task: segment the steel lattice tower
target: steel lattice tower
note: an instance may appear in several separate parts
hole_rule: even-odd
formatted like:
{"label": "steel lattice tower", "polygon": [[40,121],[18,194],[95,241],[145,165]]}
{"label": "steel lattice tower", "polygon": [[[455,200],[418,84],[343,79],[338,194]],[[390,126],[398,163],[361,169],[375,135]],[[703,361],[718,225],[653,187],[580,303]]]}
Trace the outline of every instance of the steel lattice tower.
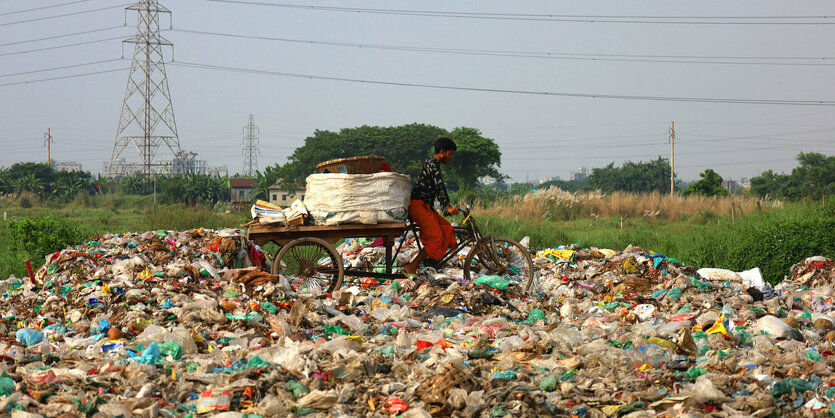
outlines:
{"label": "steel lattice tower", "polygon": [[253,116],[251,113],[247,124],[243,129],[243,139],[244,175],[249,176],[255,176],[258,168],[258,164],[257,159],[259,152],[258,148],[259,140],[258,136],[260,132],[258,127],[255,126]]}
{"label": "steel lattice tower", "polygon": [[[138,12],[137,35],[122,42],[135,44],[134,52],[120,119],[108,172],[111,177],[123,175],[138,168],[146,176],[153,174],[154,158],[160,145],[164,143],[175,156],[181,151],[165,69],[162,51],[164,47],[173,47],[173,44],[160,35],[159,14],[171,14],[170,10],[160,5],[157,0],[140,0],[135,4],[125,9]],[[125,149],[131,143],[137,147],[141,160],[140,164],[127,164],[117,162]]]}

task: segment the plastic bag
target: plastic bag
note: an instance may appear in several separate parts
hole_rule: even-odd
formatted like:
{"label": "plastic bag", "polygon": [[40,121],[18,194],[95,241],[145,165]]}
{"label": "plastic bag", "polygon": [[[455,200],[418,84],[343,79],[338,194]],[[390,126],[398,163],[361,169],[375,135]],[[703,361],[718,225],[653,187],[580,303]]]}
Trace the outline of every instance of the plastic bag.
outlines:
{"label": "plastic bag", "polygon": [[21,328],[15,334],[17,341],[24,345],[24,346],[28,348],[38,344],[43,340],[43,334],[36,330],[28,328]]}
{"label": "plastic bag", "polygon": [[233,395],[227,391],[206,390],[202,392],[197,403],[197,413],[200,414],[215,411],[227,411],[230,409],[230,405]]}

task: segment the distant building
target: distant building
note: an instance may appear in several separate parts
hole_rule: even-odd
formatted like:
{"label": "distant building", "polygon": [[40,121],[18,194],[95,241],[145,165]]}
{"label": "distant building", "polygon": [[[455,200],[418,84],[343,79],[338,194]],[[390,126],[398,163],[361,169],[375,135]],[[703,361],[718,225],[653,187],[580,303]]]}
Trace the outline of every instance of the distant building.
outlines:
{"label": "distant building", "polygon": [[206,174],[221,177],[227,177],[228,175],[228,169],[226,165],[221,165],[223,166],[211,166],[207,167],[206,172]]}
{"label": "distant building", "polygon": [[253,187],[255,183],[255,180],[251,178],[229,178],[230,192],[230,201],[234,204],[247,204],[251,202],[251,196]]}
{"label": "distant building", "polygon": [[574,181],[582,181],[587,179],[588,175],[588,169],[584,167],[580,167],[578,170],[571,173],[571,180]]}
{"label": "distant building", "polygon": [[299,189],[292,191],[285,190],[277,184],[275,184],[269,187],[269,203],[283,207],[288,206],[297,199],[304,200],[306,191],[303,189]]}
{"label": "distant building", "polygon": [[742,178],[739,180],[727,179],[722,181],[722,186],[730,192],[733,193],[739,193],[743,191],[750,190],[750,179],[746,178]]}
{"label": "distant building", "polygon": [[54,171],[65,171],[69,172],[78,171],[83,171],[80,163],[73,161],[56,161],[52,160],[51,164]]}

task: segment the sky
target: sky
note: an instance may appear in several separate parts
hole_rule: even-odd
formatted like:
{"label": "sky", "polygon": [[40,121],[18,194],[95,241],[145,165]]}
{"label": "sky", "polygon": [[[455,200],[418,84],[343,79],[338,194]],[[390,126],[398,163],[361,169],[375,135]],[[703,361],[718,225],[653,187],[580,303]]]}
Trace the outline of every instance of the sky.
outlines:
{"label": "sky", "polygon": [[[546,1],[324,1],[285,3],[281,0],[170,0],[159,2],[173,13],[161,18],[162,36],[175,45],[166,50],[166,70],[181,147],[213,165],[227,165],[230,174],[243,172],[242,131],[251,113],[260,132],[258,168],[282,162],[316,130],[426,123],[450,130],[460,126],[474,127],[501,146],[501,171],[516,181],[569,176],[573,170],[670,157],[670,127],[675,122],[675,169],[680,179],[693,180],[708,167],[731,179],[756,176],[768,169],[790,173],[799,152],[835,153],[835,3],[828,1],[631,1],[562,2]],[[23,161],[46,161],[45,132],[52,131],[52,160],[80,162],[85,170],[97,173],[112,155],[134,47],[120,41],[136,34],[136,12],[123,10],[130,1],[86,0],[0,0],[0,167]],[[121,154],[129,161],[140,160],[135,147]],[[170,158],[162,148],[156,158]]]}

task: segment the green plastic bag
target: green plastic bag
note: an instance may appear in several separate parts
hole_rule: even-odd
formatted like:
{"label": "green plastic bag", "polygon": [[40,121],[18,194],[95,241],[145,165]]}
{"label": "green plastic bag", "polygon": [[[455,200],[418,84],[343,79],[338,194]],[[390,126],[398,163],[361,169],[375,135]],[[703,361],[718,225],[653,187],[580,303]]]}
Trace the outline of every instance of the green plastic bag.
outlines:
{"label": "green plastic bag", "polygon": [[690,367],[683,375],[688,378],[694,380],[703,375],[709,373],[708,371],[699,367]]}
{"label": "green plastic bag", "polygon": [[302,384],[294,380],[289,380],[287,384],[289,389],[293,394],[294,398],[298,399],[308,393],[309,393],[309,389]]}
{"label": "green plastic bag", "polygon": [[493,275],[484,275],[476,280],[474,284],[485,284],[495,289],[500,290],[504,290],[508,287],[510,283],[506,280],[499,276]]}
{"label": "green plastic bag", "polygon": [[15,392],[15,383],[4,371],[3,374],[0,378],[0,396],[7,396]]}
{"label": "green plastic bag", "polygon": [[543,311],[539,309],[533,309],[529,314],[528,319],[522,322],[525,324],[530,324],[538,320],[540,320],[545,319],[545,315]]}
{"label": "green plastic bag", "polygon": [[253,367],[258,368],[262,368],[270,365],[270,363],[263,360],[260,357],[256,356],[250,359],[247,363],[245,367],[245,369],[251,368]]}
{"label": "green plastic bag", "polygon": [[349,333],[342,328],[342,327],[334,325],[325,325],[324,328],[323,332],[326,334],[330,333],[334,333],[342,335],[349,335]]}
{"label": "green plastic bag", "polygon": [[160,355],[164,357],[170,355],[176,360],[178,360],[182,357],[183,351],[182,347],[178,344],[174,342],[165,342],[159,345]]}
{"label": "green plastic bag", "polygon": [[559,381],[558,377],[552,374],[543,378],[540,383],[539,387],[542,392],[552,392],[556,390],[557,385]]}
{"label": "green plastic bag", "polygon": [[775,384],[771,391],[772,396],[779,397],[785,394],[790,394],[794,390],[795,393],[801,393],[814,388],[802,379],[794,378],[789,378]]}
{"label": "green plastic bag", "polygon": [[277,314],[278,310],[277,306],[270,302],[262,302],[260,305],[262,309],[263,310],[267,312],[273,314]]}
{"label": "green plastic bag", "polygon": [[740,341],[740,345],[746,345],[750,344],[754,336],[753,334],[747,331],[739,331],[739,332],[735,334],[739,337]]}

